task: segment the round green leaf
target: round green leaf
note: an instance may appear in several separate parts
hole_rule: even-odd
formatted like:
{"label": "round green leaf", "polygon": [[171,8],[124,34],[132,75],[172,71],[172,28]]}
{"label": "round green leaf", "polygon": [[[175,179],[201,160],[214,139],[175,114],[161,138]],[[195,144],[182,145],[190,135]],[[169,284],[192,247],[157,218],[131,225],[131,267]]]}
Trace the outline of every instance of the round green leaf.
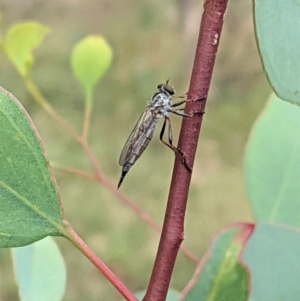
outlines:
{"label": "round green leaf", "polygon": [[243,260],[250,270],[251,276],[251,289],[250,300],[261,301],[271,300],[298,301],[300,294],[299,277],[300,279],[299,258],[300,240],[299,229],[286,228],[282,226],[278,225],[263,224],[256,227],[254,232],[247,244],[243,253]]}
{"label": "round green leaf", "polygon": [[236,301],[248,300],[248,289],[249,278],[247,270],[241,264],[239,261],[240,253],[252,230],[252,225],[245,225],[235,229],[229,229],[225,231],[214,240],[208,254],[206,255],[207,259],[202,268],[201,273],[195,285],[188,293],[184,301],[221,301],[225,300]]}
{"label": "round green leaf", "polygon": [[58,301],[62,299],[65,290],[66,280],[66,273],[65,264],[60,252],[55,242],[52,238],[48,237],[44,239],[28,246],[13,249],[12,253],[14,264],[15,276],[19,289],[19,293],[22,301]]}
{"label": "round green leaf", "polygon": [[287,1],[279,0],[254,0],[254,18],[257,40],[264,68],[271,85],[278,96],[284,100],[300,105],[300,9],[299,0],[291,0]]}
{"label": "round green leaf", "polygon": [[20,23],[13,26],[8,32],[4,40],[3,46],[6,53],[9,58],[19,72],[24,77],[28,74],[31,66],[33,62],[32,50],[40,44],[44,38],[50,31],[47,27],[35,22],[27,22],[25,23]]}
{"label": "round green leaf", "polygon": [[72,53],[71,62],[73,72],[77,79],[81,84],[86,92],[87,93],[91,92],[92,88],[100,79],[104,75],[111,63],[112,59],[112,51],[109,45],[103,37],[99,36],[89,36],[79,42],[74,48]]}
{"label": "round green leaf", "polygon": [[282,101],[273,95],[253,128],[246,151],[245,164],[245,174],[246,190],[256,221],[261,222],[274,221],[288,224],[300,227],[300,211],[294,208],[300,208],[300,134],[300,107]]}
{"label": "round green leaf", "polygon": [[55,182],[50,171],[49,163],[46,157],[39,137],[29,117],[24,109],[14,96],[0,87],[0,209],[0,247],[11,247],[22,246],[36,241],[49,235],[64,235],[65,228],[63,220],[63,215],[58,193]]}

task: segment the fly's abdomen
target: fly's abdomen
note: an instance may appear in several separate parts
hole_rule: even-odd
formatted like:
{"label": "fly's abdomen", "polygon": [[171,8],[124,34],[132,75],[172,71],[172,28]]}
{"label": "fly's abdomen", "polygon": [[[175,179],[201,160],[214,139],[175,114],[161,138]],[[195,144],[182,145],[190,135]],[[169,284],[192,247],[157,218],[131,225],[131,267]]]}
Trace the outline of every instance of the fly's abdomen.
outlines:
{"label": "fly's abdomen", "polygon": [[135,156],[135,159],[133,163],[132,164],[139,158],[146,148],[151,140],[153,136],[154,131],[157,121],[158,120],[154,119],[153,120],[149,126],[146,130],[143,135],[141,135],[139,140],[133,152]]}
{"label": "fly's abdomen", "polygon": [[118,187],[121,185],[126,174],[127,174],[131,167],[141,155],[147,147],[153,136],[154,130],[158,119],[152,117],[151,121],[147,123],[142,123],[137,127],[135,129],[130,138],[127,142],[121,155],[120,162],[122,162],[122,172]]}

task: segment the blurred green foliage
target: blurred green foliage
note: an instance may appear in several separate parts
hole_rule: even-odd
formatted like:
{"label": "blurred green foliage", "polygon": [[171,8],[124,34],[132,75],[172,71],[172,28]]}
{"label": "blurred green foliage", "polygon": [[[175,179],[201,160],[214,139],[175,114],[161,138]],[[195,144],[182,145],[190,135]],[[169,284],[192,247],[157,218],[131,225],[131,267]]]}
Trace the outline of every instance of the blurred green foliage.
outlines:
{"label": "blurred green foliage", "polygon": [[9,29],[2,44],[4,52],[21,76],[24,77],[28,76],[30,68],[34,61],[32,55],[31,50],[38,46],[43,40],[46,35],[49,34],[49,29],[46,27],[41,25],[34,22],[28,22],[21,24],[16,24]]}
{"label": "blurred green foliage", "polygon": [[111,49],[103,37],[94,35],[95,36],[89,36],[83,39],[78,43],[74,46],[71,58],[72,71],[77,79],[81,84],[86,94],[91,94],[94,86],[99,82],[106,72],[110,65],[112,60],[112,51]]}
{"label": "blurred green foliage", "polygon": [[[102,34],[112,47],[114,56],[111,68],[96,88],[94,95],[95,100],[89,141],[104,172],[117,184],[120,172],[118,160],[121,149],[150,96],[154,93],[157,85],[169,77],[178,94],[183,95],[188,89],[203,3],[195,1],[164,1],[152,0],[143,2],[135,0],[113,1],[106,0],[92,1],[32,1],[1,0],[1,30],[4,34],[15,22],[35,20],[51,28],[52,32],[35,52],[35,63],[31,69],[32,76],[41,91],[59,113],[64,116],[80,131],[83,116],[84,98],[81,88],[71,73],[70,58],[73,46],[81,39],[90,34]],[[251,1],[231,1],[225,21],[200,138],[191,186],[186,218],[184,245],[201,257],[214,235],[223,227],[234,222],[251,220],[251,214],[246,200],[242,175],[242,161],[248,133],[270,90],[262,70],[253,32]],[[88,180],[54,169],[68,220],[87,243],[122,279],[133,290],[143,290],[148,284],[159,236],[114,197],[104,188]],[[158,223],[162,222],[171,177],[174,155],[158,141],[159,125],[152,142],[146,151],[129,173],[121,189]],[[19,76],[0,51],[0,85],[11,92],[21,101],[31,116],[41,136],[52,165],[88,168],[88,161],[79,146],[64,135],[52,120],[33,102]],[[88,300],[118,300],[119,296],[110,285],[87,260],[68,241],[58,238],[58,242],[66,260],[68,272],[67,289],[64,301]],[[1,301],[18,300],[17,291],[13,281],[11,262],[7,250],[0,250],[0,267]],[[172,287],[180,291],[194,272],[194,265],[180,253],[172,280]],[[174,116],[174,137],[179,134],[180,118]]]}

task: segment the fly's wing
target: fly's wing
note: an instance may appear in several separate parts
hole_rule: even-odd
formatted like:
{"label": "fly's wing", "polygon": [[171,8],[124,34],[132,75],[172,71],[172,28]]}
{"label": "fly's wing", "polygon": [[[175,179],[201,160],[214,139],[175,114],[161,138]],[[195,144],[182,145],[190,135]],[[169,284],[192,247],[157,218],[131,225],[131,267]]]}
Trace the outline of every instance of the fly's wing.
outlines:
{"label": "fly's wing", "polygon": [[128,139],[124,146],[120,156],[119,161],[120,167],[127,163],[133,165],[136,160],[137,160],[149,143],[152,138],[155,127],[157,120],[149,109],[146,109],[139,119]]}

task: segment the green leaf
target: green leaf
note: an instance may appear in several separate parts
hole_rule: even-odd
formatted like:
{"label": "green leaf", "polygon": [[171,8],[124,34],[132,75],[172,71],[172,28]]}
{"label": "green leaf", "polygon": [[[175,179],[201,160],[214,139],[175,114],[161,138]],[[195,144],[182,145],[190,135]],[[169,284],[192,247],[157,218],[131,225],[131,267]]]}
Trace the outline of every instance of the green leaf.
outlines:
{"label": "green leaf", "polygon": [[244,267],[240,264],[239,259],[240,253],[253,228],[251,225],[245,225],[235,229],[230,229],[223,232],[213,243],[209,253],[209,257],[202,268],[201,273],[195,285],[189,292],[184,300],[189,301],[239,301],[248,300],[248,274]]}
{"label": "green leaf", "polygon": [[[180,295],[178,292],[172,289],[169,289],[167,294],[166,301],[178,301],[178,299]],[[135,293],[136,298],[138,298],[138,300],[142,300],[145,295],[146,291],[142,291]]]}
{"label": "green leaf", "polygon": [[13,247],[22,246],[36,241],[49,235],[60,235],[64,236],[65,229],[62,210],[56,185],[50,171],[49,163],[46,157],[39,137],[29,117],[24,109],[14,96],[0,87],[0,209],[0,247]]}
{"label": "green leaf", "polygon": [[4,40],[3,45],[5,51],[8,57],[22,76],[25,77],[28,75],[30,68],[33,63],[32,51],[35,47],[39,46],[44,38],[50,31],[47,27],[35,22],[28,22],[24,23],[20,23],[13,26],[8,32]]}
{"label": "green leaf", "polygon": [[254,17],[256,34],[263,65],[269,79],[271,85],[278,96],[284,100],[300,105],[300,9],[299,0],[291,0],[287,1],[277,0],[254,0]]}
{"label": "green leaf", "polygon": [[12,252],[16,280],[19,288],[19,293],[22,301],[58,301],[62,299],[65,290],[66,282],[66,271],[64,261],[58,248],[55,242],[52,238],[49,237],[28,246],[13,249]]}
{"label": "green leaf", "polygon": [[112,51],[109,45],[103,37],[99,36],[88,36],[79,42],[74,48],[72,53],[71,62],[73,72],[78,81],[80,82],[84,89],[86,93],[90,93],[94,86],[106,72],[110,65],[112,60]]}
{"label": "green leaf", "polygon": [[253,128],[246,151],[245,164],[245,174],[246,190],[256,221],[260,222],[273,221],[284,223],[300,227],[300,211],[294,209],[300,207],[300,188],[299,184],[300,178],[300,108],[289,103],[282,101],[273,95]]}
{"label": "green leaf", "polygon": [[261,301],[270,300],[299,301],[300,291],[299,281],[300,277],[299,260],[300,240],[299,229],[285,228],[282,226],[264,224],[256,227],[256,228],[245,248],[242,258],[246,265],[249,267],[251,275],[251,300]]}

